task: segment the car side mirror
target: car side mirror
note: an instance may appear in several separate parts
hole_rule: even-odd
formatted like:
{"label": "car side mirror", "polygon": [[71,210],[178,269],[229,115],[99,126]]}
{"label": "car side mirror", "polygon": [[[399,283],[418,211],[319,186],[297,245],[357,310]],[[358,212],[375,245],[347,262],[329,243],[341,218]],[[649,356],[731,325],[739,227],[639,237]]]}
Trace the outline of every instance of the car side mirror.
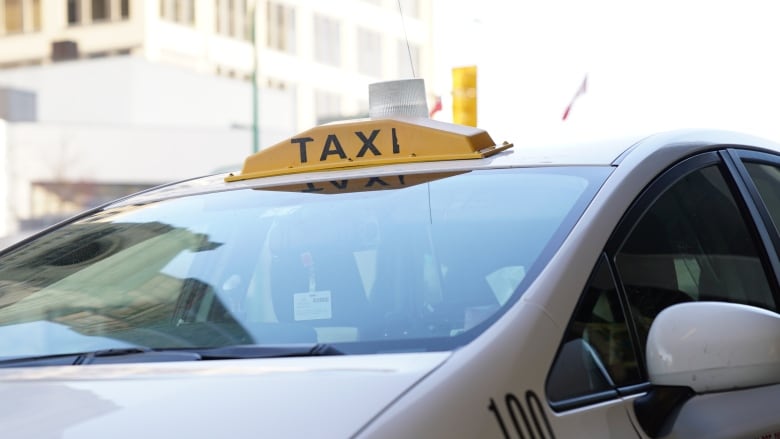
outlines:
{"label": "car side mirror", "polygon": [[724,302],[688,302],[671,306],[660,312],[651,325],[646,346],[646,362],[649,378],[653,388],[648,394],[636,400],[635,411],[639,422],[648,435],[656,437],[673,422],[672,414],[694,394],[734,390],[780,383],[780,315],[771,311],[751,306]]}
{"label": "car side mirror", "polygon": [[720,302],[690,302],[672,306],[659,313],[650,328],[646,350],[647,368],[651,384],[662,386],[685,386],[697,393],[714,392],[780,383],[780,315],[764,309],[745,305]]}

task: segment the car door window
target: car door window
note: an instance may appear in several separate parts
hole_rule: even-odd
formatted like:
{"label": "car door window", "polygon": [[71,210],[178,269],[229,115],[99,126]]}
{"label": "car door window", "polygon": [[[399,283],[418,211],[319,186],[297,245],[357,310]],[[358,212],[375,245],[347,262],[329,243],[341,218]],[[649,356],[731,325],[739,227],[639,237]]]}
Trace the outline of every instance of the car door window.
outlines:
{"label": "car door window", "polygon": [[[547,382],[546,394],[556,408],[564,409],[570,406],[605,399],[616,396],[615,387],[636,383],[641,379],[623,309],[607,258],[602,256],[589,281],[567,330]],[[593,396],[585,400],[575,400],[588,395]],[[567,403],[555,404],[567,400]]]}
{"label": "car door window", "polygon": [[712,165],[687,173],[660,194],[639,219],[615,255],[615,260],[618,276],[623,285],[635,327],[638,333],[639,345],[643,347],[652,321],[661,310],[676,303],[709,300],[741,303],[776,309],[774,300],[755,237],[719,166]]}

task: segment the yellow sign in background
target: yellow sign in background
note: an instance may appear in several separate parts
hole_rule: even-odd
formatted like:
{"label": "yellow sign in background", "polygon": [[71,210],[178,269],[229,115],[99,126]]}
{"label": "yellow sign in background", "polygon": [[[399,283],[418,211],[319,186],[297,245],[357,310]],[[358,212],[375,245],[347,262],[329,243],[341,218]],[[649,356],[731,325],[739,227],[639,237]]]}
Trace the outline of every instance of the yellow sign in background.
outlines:
{"label": "yellow sign in background", "polygon": [[452,69],[452,101],[453,123],[477,127],[477,66],[465,66],[463,67],[457,67]]}

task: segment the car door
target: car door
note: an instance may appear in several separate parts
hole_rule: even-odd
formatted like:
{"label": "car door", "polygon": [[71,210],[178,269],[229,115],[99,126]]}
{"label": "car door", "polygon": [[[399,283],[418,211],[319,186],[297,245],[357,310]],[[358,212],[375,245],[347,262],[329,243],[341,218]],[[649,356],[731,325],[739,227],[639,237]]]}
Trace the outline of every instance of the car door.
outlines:
{"label": "car door", "polygon": [[[753,218],[770,217],[764,207],[756,202],[759,189],[744,179],[750,174],[735,159],[735,152],[705,152],[687,159],[663,173],[637,198],[611,237],[572,318],[547,381],[548,402],[561,418],[583,418],[607,405],[622,406],[636,436],[649,437],[736,437],[774,433],[776,415],[765,411],[780,402],[780,387],[694,396],[683,405],[677,416],[660,416],[649,420],[636,410],[652,387],[649,383],[644,357],[648,331],[656,315],[673,304],[694,301],[725,301],[752,305],[777,311],[778,281],[774,274],[777,258],[771,244],[780,240]],[[596,434],[618,437],[626,426],[617,421],[604,424]],[[764,404],[746,415],[732,408],[754,399]],[[780,220],[780,199],[779,195],[776,212]]]}
{"label": "car door", "polygon": [[[630,320],[641,375],[647,379],[644,354],[649,328],[660,311],[674,304],[693,301],[716,301],[746,304],[777,312],[778,282],[774,269],[777,265],[770,232],[764,227],[760,212],[762,208],[751,195],[750,182],[734,160],[734,153],[724,151],[703,154],[690,158],[667,171],[648,188],[627,214],[607,248]],[[775,408],[780,401],[780,386],[697,395],[678,405],[676,416],[657,416],[658,409],[652,408],[652,420],[636,409],[644,402],[639,397],[629,413],[639,426],[642,433],[650,437],[760,437],[780,431]]]}

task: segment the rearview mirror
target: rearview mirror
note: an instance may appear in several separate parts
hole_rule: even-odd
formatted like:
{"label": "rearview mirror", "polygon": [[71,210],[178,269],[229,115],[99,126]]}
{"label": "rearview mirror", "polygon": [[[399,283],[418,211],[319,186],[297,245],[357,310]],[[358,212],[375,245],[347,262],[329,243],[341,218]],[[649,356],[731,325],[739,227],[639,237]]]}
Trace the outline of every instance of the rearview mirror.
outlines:
{"label": "rearview mirror", "polygon": [[745,305],[719,302],[690,302],[671,306],[659,313],[652,324],[648,337],[646,352],[647,368],[651,384],[658,386],[681,386],[690,388],[696,393],[714,392],[780,383],[780,315],[764,309]]}

